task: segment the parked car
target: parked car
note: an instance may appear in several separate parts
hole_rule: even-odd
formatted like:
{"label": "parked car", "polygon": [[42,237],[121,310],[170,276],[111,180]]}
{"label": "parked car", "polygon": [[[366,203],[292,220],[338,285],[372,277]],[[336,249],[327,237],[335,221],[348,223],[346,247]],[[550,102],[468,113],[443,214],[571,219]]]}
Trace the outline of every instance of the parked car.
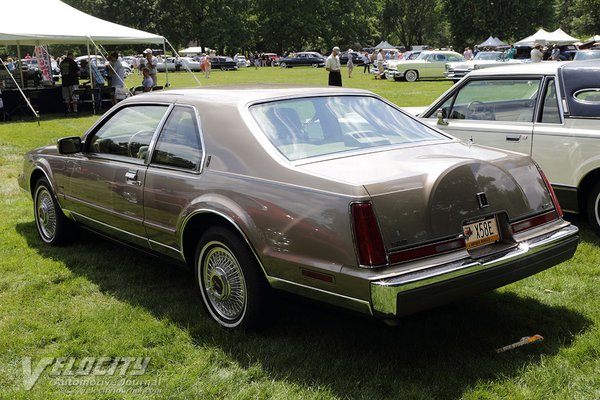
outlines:
{"label": "parked car", "polygon": [[[197,61],[190,57],[180,57],[178,61],[181,63],[180,69],[182,70],[201,71],[201,62]],[[157,67],[157,71],[161,72],[165,72],[165,68],[168,68],[168,71],[176,71],[176,65],[177,61],[176,57],[167,57],[166,59],[162,59],[158,62]]]}
{"label": "parked car", "polygon": [[279,60],[280,56],[278,54],[274,53],[262,53],[266,59],[268,65],[271,66],[275,66],[279,65]]}
{"label": "parked car", "polygon": [[445,67],[444,76],[448,79],[455,81],[459,80],[467,74],[475,69],[480,69],[495,66],[510,65],[510,63],[526,61],[524,60],[517,60],[505,59],[505,52],[493,51],[479,51],[472,60],[468,60],[457,62],[452,62],[446,63]]}
{"label": "parked car", "polygon": [[350,55],[352,58],[353,63],[355,66],[364,65],[366,61],[367,63],[366,57],[361,54],[362,53],[354,52],[344,52],[339,55],[339,57],[341,65],[346,65]]}
{"label": "parked car", "polygon": [[278,63],[281,68],[289,68],[297,66],[305,66],[320,67],[324,67],[326,58],[320,54],[316,52],[299,52],[286,57],[280,57]]}
{"label": "parked car", "polygon": [[[109,62],[103,56],[99,55],[86,55],[80,56],[75,58],[75,62],[80,66],[82,60],[96,60],[96,64],[99,71],[103,76],[108,76],[108,70],[106,70],[106,66]],[[124,69],[124,76],[126,77],[132,72],[132,68],[126,60],[121,59],[121,64]],[[85,79],[89,78],[85,75],[84,75]]]}
{"label": "parked car", "polygon": [[422,51],[416,59],[412,60],[388,60],[385,74],[387,79],[393,79],[397,81],[403,80],[413,82],[421,78],[444,78],[445,65],[447,62],[464,61],[464,57],[456,52],[448,51]]}
{"label": "parked car", "polygon": [[600,50],[579,50],[576,54],[574,58],[574,61],[578,61],[596,59],[600,59]]}
{"label": "parked car", "polygon": [[538,272],[570,258],[578,245],[578,229],[561,218],[561,211],[541,171],[527,155],[468,145],[434,130],[369,91],[332,88],[247,88],[182,89],[138,95],[124,100],[103,115],[82,137],[70,137],[27,153],[18,184],[33,197],[35,223],[41,240],[50,245],[63,244],[74,222],[121,242],[188,264],[193,270],[205,305],[213,319],[227,328],[255,327],[268,310],[270,288],[288,291],[387,319],[394,318],[476,292],[490,290]]}
{"label": "parked car", "polygon": [[[579,50],[576,45],[570,44],[563,45],[558,45],[559,51],[559,61],[568,61],[573,60]],[[549,45],[544,55],[544,60],[549,60],[552,52],[552,46]]]}
{"label": "parked car", "polygon": [[238,68],[244,68],[250,66],[250,64],[248,60],[247,60],[245,56],[238,55],[233,57],[234,61],[237,63]]}
{"label": "parked car", "polygon": [[600,60],[563,63],[547,62],[532,64],[521,64],[473,71],[429,106],[421,115],[425,121],[459,138],[479,144],[530,154],[545,171],[556,192],[562,208],[567,211],[585,214],[594,230],[600,235],[600,126],[598,122],[600,118]]}
{"label": "parked car", "polygon": [[[39,71],[40,67],[37,58],[30,59],[21,59],[21,67],[24,71],[28,71],[35,74],[32,75],[36,76],[35,72]],[[58,81],[61,77],[60,73],[60,69],[58,63],[53,59],[51,59],[51,66],[52,76],[54,81]],[[41,75],[39,75],[38,78],[41,79]],[[27,76],[24,77],[27,79]]]}
{"label": "parked car", "polygon": [[214,69],[219,69],[224,71],[229,70],[237,70],[238,68],[237,62],[230,57],[220,56],[211,56],[209,57],[211,64],[211,69],[216,70]]}

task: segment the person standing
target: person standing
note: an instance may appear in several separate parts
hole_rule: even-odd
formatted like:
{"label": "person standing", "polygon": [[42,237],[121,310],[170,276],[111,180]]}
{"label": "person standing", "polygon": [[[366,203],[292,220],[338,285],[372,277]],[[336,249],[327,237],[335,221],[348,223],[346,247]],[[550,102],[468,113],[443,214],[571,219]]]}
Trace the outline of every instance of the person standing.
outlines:
{"label": "person standing", "polygon": [[205,78],[209,78],[210,76],[212,65],[210,60],[210,56],[207,54],[204,58],[201,65],[202,69],[204,72]]}
{"label": "person standing", "polygon": [[384,74],[384,66],[383,68],[384,60],[383,49],[379,49],[376,60],[377,60],[377,63],[378,73],[375,77],[375,79],[381,79],[381,78]]}
{"label": "person standing", "polygon": [[332,50],[332,52],[326,60],[325,65],[325,70],[329,71],[329,75],[328,84],[331,86],[342,86],[341,67],[338,55],[340,51],[339,47],[335,46]]}
{"label": "person standing", "polygon": [[347,53],[348,57],[347,65],[348,73],[348,78],[351,78],[354,66],[353,61],[353,56],[351,48]]}
{"label": "person standing", "polygon": [[365,51],[363,54],[364,65],[363,68],[363,74],[368,73],[370,68],[371,60],[371,55],[367,52]]}
{"label": "person standing", "polygon": [[511,45],[511,46],[506,55],[506,59],[515,59],[516,51],[516,50],[514,46],[515,45]]}
{"label": "person standing", "polygon": [[541,50],[540,50],[542,46],[540,44],[536,44],[530,53],[531,61],[533,63],[541,62],[543,58],[543,54]]}
{"label": "person standing", "polygon": [[127,95],[127,94],[124,88],[124,77],[125,71],[117,52],[113,52],[108,56],[109,64],[109,76],[110,86],[115,88],[113,99],[113,105],[119,101],[124,99]]}
{"label": "person standing", "polygon": [[67,113],[73,112],[76,113],[78,112],[77,96],[73,94],[75,90],[79,88],[79,68],[77,64],[74,60],[74,56],[72,52],[68,52],[65,58],[61,62],[59,66],[61,74],[62,95],[67,109]]}
{"label": "person standing", "polygon": [[468,47],[466,47],[463,53],[465,60],[471,60],[473,58],[473,54],[470,48]]}
{"label": "person standing", "polygon": [[153,56],[152,50],[148,48],[144,52],[144,61],[141,65],[141,68],[145,67],[149,69],[150,77],[152,78],[154,85],[157,85],[157,69],[158,61],[157,57]]}

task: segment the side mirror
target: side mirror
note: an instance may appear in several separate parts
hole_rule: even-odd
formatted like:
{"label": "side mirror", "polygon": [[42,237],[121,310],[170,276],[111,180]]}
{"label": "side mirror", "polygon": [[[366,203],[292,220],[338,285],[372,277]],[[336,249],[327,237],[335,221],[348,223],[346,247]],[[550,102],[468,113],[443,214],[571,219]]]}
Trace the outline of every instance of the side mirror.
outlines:
{"label": "side mirror", "polygon": [[442,108],[441,108],[437,110],[437,112],[436,117],[438,118],[437,125],[449,125],[448,121],[444,118],[444,112]]}
{"label": "side mirror", "polygon": [[73,154],[78,153],[82,151],[82,142],[80,137],[73,136],[75,137],[68,137],[59,139],[57,143],[58,150],[59,154],[67,155],[68,154]]}

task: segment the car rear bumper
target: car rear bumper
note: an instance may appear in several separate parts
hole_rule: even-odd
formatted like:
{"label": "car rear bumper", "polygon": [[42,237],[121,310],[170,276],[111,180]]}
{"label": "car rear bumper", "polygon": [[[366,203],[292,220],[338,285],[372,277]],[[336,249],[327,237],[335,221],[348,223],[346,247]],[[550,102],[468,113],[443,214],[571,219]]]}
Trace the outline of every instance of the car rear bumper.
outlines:
{"label": "car rear bumper", "polygon": [[384,318],[399,317],[437,306],[465,296],[494,289],[522,279],[551,267],[572,257],[578,245],[579,235],[577,227],[569,225],[558,230],[521,243],[516,247],[502,253],[479,260],[463,260],[420,271],[371,282],[371,301],[373,313]]}

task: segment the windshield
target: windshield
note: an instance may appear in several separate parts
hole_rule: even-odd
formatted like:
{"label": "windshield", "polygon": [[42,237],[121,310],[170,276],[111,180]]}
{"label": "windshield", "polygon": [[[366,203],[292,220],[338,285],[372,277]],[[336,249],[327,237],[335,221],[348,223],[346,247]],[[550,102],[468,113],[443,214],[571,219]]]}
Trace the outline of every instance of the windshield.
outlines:
{"label": "windshield", "polygon": [[449,140],[443,136],[377,98],[364,96],[334,96],[307,98],[272,102],[251,106],[250,112],[265,135],[281,154],[291,161],[332,154],[348,152],[364,148],[373,148],[435,140]]}
{"label": "windshield", "polygon": [[576,53],[574,60],[583,60],[596,59],[600,59],[600,50],[598,51],[580,51]]}
{"label": "windshield", "polygon": [[501,54],[503,53],[486,53],[480,52],[473,58],[476,60],[496,60],[501,58]]}

